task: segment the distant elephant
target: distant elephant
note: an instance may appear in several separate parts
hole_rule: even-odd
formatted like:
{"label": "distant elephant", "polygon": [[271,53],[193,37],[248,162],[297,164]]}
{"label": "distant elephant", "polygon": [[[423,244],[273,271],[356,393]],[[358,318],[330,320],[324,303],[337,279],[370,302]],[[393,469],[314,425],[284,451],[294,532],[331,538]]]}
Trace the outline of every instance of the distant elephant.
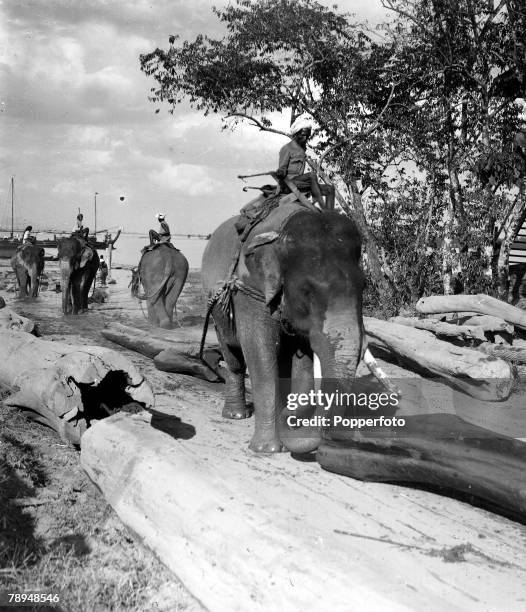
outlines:
{"label": "distant elephant", "polygon": [[[255,431],[249,447],[256,452],[279,452],[283,445],[292,452],[309,452],[317,448],[323,435],[318,427],[292,429],[287,426],[285,417],[290,414],[282,401],[282,382],[287,381],[289,392],[307,393],[314,388],[314,369],[320,368],[315,377],[327,385],[337,382],[340,390],[347,389],[353,380],[362,354],[364,337],[362,314],[362,296],[364,277],[359,265],[361,242],[357,229],[349,218],[332,211],[317,212],[292,205],[281,204],[252,230],[242,248],[234,280],[237,289],[231,293],[231,308],[225,308],[225,296],[213,307],[212,314],[224,359],[227,365],[223,417],[238,419],[249,416],[245,402],[245,375],[247,368],[250,375],[255,417]],[[238,216],[222,224],[213,234],[204,252],[202,266],[203,285],[208,298],[216,297],[218,288],[228,278],[239,240],[235,227]],[[316,409],[307,408],[308,416]]]}
{"label": "distant elephant", "polygon": [[[177,300],[184,286],[188,272],[188,261],[180,251],[167,243],[162,243],[153,249],[145,251],[140,260],[138,267],[133,273],[131,285],[132,296],[147,301],[148,320],[153,325],[168,329],[172,329]],[[140,295],[138,289],[141,283],[146,293]]]}
{"label": "distant elephant", "polygon": [[72,236],[58,240],[58,256],[61,274],[62,302],[62,310],[65,315],[87,311],[89,292],[96,275],[99,265],[99,257],[95,248],[90,247],[87,242],[77,235]]}
{"label": "distant elephant", "polygon": [[32,298],[37,297],[38,293],[40,276],[44,268],[44,260],[45,252],[43,248],[30,243],[20,246],[11,259],[11,265],[16,274],[19,288],[19,294],[21,298],[31,297]]}

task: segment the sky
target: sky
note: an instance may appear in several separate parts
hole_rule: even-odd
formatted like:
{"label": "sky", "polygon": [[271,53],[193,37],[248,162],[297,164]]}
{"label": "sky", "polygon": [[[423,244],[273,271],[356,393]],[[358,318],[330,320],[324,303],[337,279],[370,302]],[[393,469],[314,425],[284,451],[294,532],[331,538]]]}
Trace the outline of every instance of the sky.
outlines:
{"label": "sky", "polygon": [[[0,227],[10,227],[11,177],[15,180],[15,228],[31,223],[35,229],[71,230],[79,207],[88,226],[94,227],[94,196],[97,191],[97,230],[122,226],[126,232],[143,232],[156,225],[155,213],[164,212],[173,233],[208,233],[247,202],[252,195],[243,192],[237,176],[275,168],[279,149],[287,137],[262,133],[247,125],[223,132],[218,116],[204,116],[183,103],[172,116],[165,105],[157,115],[148,95],[155,82],[140,71],[138,55],[167,45],[171,33],[190,40],[200,33],[219,37],[221,27],[211,7],[225,5],[228,0],[0,0]],[[386,16],[379,0],[339,0],[339,9],[375,24]],[[275,116],[275,126],[286,131],[288,116]],[[322,5],[334,6],[334,0],[319,0]]]}

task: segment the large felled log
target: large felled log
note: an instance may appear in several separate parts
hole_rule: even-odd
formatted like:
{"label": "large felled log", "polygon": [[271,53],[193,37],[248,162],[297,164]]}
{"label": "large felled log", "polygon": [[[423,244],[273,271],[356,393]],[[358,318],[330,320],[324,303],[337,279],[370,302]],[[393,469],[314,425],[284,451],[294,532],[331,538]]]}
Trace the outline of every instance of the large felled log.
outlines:
{"label": "large felled log", "polygon": [[317,452],[317,458],[322,467],[331,471],[363,480],[413,483],[471,495],[490,504],[526,523],[526,491],[524,487],[524,474],[526,470],[526,444],[471,424],[452,414],[432,414],[406,417],[406,427],[397,431],[384,429],[380,435],[373,431],[361,430],[359,435],[354,435],[348,431],[332,432],[333,442],[324,442]]}
{"label": "large felled log", "polygon": [[477,351],[462,347],[458,347],[437,339],[431,332],[412,328],[406,326],[369,317],[363,317],[369,344],[378,347],[395,355],[408,366],[444,380],[448,384],[476,398],[491,401],[505,400],[510,395],[513,381],[512,365],[500,359],[483,356]]}
{"label": "large felled log", "polygon": [[[137,417],[119,414],[99,422],[84,434],[80,462],[122,521],[152,550],[207,610],[241,612],[355,610],[367,603],[371,610],[422,610],[440,612],[444,610],[499,609],[504,592],[508,609],[522,610],[525,578],[521,526],[453,499],[418,490],[363,482],[325,473],[315,464],[295,461],[283,454],[276,456],[255,456],[239,444],[240,436],[250,436],[250,423],[212,420],[194,405],[179,407],[174,414],[172,401],[160,399],[158,410],[168,409],[165,426],[155,422],[152,427],[136,422]],[[190,422],[196,427],[193,435],[187,431]]]}
{"label": "large felled log", "polygon": [[425,330],[430,331],[438,337],[454,338],[460,341],[471,341],[476,340],[482,342],[486,340],[483,329],[477,326],[455,325],[450,323],[433,320],[403,317],[397,316],[389,319],[389,321],[398,324]]}
{"label": "large felled log", "polygon": [[102,418],[128,404],[135,402],[147,407],[154,406],[153,392],[149,384],[138,370],[126,357],[112,350],[96,346],[73,346],[58,342],[45,341],[25,332],[13,331],[0,331],[0,383],[16,392],[4,401],[9,405],[21,407],[34,419],[51,427],[60,434],[62,438],[75,444],[80,444],[81,436],[92,421]]}
{"label": "large felled log", "polygon": [[477,349],[487,354],[509,361],[519,364],[526,364],[526,348],[522,348],[513,346],[507,346],[497,345],[490,343],[483,343],[477,347]]}
{"label": "large felled log", "polygon": [[204,363],[199,358],[199,344],[202,330],[200,326],[181,328],[177,330],[163,330],[162,337],[158,330],[146,331],[117,323],[112,323],[100,332],[104,337],[120,345],[154,359],[155,366],[163,371],[193,375],[215,383],[223,379],[218,374],[218,351],[212,347],[203,354]]}
{"label": "large felled log", "polygon": [[509,334],[513,334],[514,330],[514,326],[501,318],[489,315],[478,315],[459,313],[449,313],[444,315],[444,321],[453,324],[474,327],[479,327],[485,332],[493,333],[502,332]]}
{"label": "large felled log", "polygon": [[418,312],[425,314],[468,311],[495,316],[521,328],[526,329],[526,312],[523,310],[492,297],[482,294],[477,295],[451,295],[431,296],[422,298],[417,302],[416,307]]}

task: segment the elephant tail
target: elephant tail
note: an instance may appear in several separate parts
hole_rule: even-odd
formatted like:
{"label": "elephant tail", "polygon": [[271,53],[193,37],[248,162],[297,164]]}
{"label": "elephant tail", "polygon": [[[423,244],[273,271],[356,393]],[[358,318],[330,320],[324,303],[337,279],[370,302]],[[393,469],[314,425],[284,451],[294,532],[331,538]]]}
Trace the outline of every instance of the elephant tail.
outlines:
{"label": "elephant tail", "polygon": [[139,299],[145,299],[139,295],[140,288],[141,282],[139,272],[137,268],[132,269],[132,277],[129,285],[132,297]]}
{"label": "elephant tail", "polygon": [[[132,278],[129,285],[131,292],[132,297],[134,297],[140,300],[148,300],[155,299],[164,289],[169,281],[172,274],[171,270],[167,270],[161,282],[157,288],[149,294],[145,293],[141,294],[139,293],[141,284],[141,280],[139,270],[137,269],[132,271]],[[169,291],[171,287],[166,290]]]}

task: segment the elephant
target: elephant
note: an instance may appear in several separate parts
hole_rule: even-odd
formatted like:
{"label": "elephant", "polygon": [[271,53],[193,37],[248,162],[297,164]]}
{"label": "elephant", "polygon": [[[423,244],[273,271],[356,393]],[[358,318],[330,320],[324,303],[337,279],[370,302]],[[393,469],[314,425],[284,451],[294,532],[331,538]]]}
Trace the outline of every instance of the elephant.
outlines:
{"label": "elephant", "polygon": [[96,249],[91,247],[84,239],[76,235],[58,239],[58,257],[60,266],[62,295],[62,310],[64,315],[77,314],[87,311],[89,291],[95,278],[99,265],[99,257]]}
{"label": "elephant", "polygon": [[[289,392],[308,393],[320,379],[323,386],[338,383],[340,389],[349,389],[365,347],[362,311],[363,273],[360,268],[361,240],[355,224],[348,218],[334,211],[318,211],[282,203],[252,229],[241,246],[235,225],[239,217],[230,218],[214,232],[204,252],[202,263],[203,286],[227,368],[223,416],[232,419],[247,418],[250,414],[245,403],[245,375],[247,368],[251,379],[255,424],[254,433],[249,446],[255,452],[272,453],[287,449],[298,454],[315,451],[323,438],[323,429],[319,427],[290,428],[286,418],[290,413],[283,401],[283,380]],[[226,286],[234,284],[229,301],[219,287],[231,278]],[[231,273],[238,248],[240,252],[234,280]],[[305,412],[310,416],[320,409],[309,407]]]}
{"label": "elephant", "polygon": [[43,248],[29,243],[19,247],[11,259],[11,265],[16,275],[19,287],[19,294],[21,298],[29,297],[33,298],[37,297],[40,281],[40,276],[44,268],[44,260],[45,252]]}
{"label": "elephant", "polygon": [[[160,243],[152,249],[143,252],[138,267],[133,271],[132,280],[130,284],[132,296],[141,299],[146,300],[147,304],[148,319],[151,324],[159,327],[168,329],[172,328],[178,298],[186,281],[189,267],[186,257],[177,249],[168,243]],[[143,286],[145,294],[139,295],[139,284]]]}

